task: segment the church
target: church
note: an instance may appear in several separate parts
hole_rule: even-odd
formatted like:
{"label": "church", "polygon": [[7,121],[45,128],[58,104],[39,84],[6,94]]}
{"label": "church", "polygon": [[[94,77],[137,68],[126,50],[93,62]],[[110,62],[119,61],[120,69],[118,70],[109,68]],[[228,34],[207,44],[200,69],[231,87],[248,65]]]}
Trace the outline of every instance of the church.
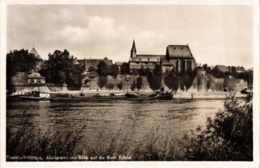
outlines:
{"label": "church", "polygon": [[134,40],[132,46],[130,53],[129,67],[131,72],[142,69],[148,69],[152,70],[154,69],[156,65],[160,65],[163,73],[173,70],[177,73],[186,73],[194,71],[196,67],[196,62],[190,49],[188,45],[168,45],[166,49],[166,54],[164,55],[141,54],[137,54],[136,46]]}

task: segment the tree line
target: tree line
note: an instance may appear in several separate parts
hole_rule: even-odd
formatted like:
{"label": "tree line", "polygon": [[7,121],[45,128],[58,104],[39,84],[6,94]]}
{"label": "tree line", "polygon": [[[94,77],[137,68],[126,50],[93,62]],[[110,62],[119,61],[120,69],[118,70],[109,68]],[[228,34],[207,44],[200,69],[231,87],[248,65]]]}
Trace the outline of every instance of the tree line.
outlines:
{"label": "tree line", "polygon": [[[40,74],[45,77],[47,83],[52,83],[56,85],[61,85],[65,83],[69,86],[74,86],[81,87],[82,81],[84,77],[84,72],[87,68],[90,73],[95,72],[99,77],[98,86],[102,88],[102,87],[106,86],[107,80],[107,76],[109,75],[115,78],[120,74],[125,76],[130,75],[137,75],[138,77],[133,82],[131,88],[133,90],[137,89],[137,90],[141,89],[143,82],[143,78],[141,77],[146,77],[150,88],[153,90],[158,90],[162,88],[164,83],[169,89],[176,90],[180,88],[181,90],[185,90],[189,89],[192,84],[195,75],[196,75],[193,71],[184,73],[178,73],[173,69],[164,73],[163,73],[160,65],[155,65],[155,69],[144,69],[134,70],[130,71],[129,63],[124,63],[119,67],[117,64],[107,65],[105,61],[100,61],[96,68],[92,67],[85,67],[85,65],[78,62],[76,57],[70,54],[66,49],[62,51],[56,50],[48,55],[48,60],[43,61],[39,56],[36,56],[26,50],[23,49],[19,50],[10,51],[7,55],[7,90],[12,91],[11,78],[18,72],[23,72],[28,73],[34,70],[35,67],[41,62],[43,62],[39,71]],[[204,63],[203,67],[207,73],[211,74],[218,78],[226,78],[231,75],[237,78],[246,80],[247,82],[252,83],[253,81],[253,72],[244,70],[243,72],[237,72],[237,67],[227,67],[231,70],[224,72],[220,71],[216,66],[212,68],[205,64]],[[117,87],[122,90],[122,83],[118,83]],[[239,68],[243,70],[243,67],[239,67]]]}
{"label": "tree line", "polygon": [[[219,78],[228,78],[230,75],[234,77],[239,79],[243,79],[249,83],[252,84],[253,82],[253,71],[249,70],[245,70],[244,67],[229,66],[225,67],[229,70],[225,72],[224,72],[218,69],[217,66],[211,67],[206,64],[204,64],[203,67],[205,71],[209,74],[212,74],[214,77]],[[238,69],[242,70],[240,73],[238,70]]]}
{"label": "tree line", "polygon": [[[66,49],[62,51],[56,50],[48,55],[48,60],[43,61],[39,56],[36,56],[26,50],[25,49],[10,51],[7,55],[7,90],[11,90],[11,77],[15,75],[18,72],[24,72],[28,74],[33,71],[38,64],[42,62],[39,72],[42,76],[44,76],[47,83],[52,83],[56,85],[60,86],[65,83],[69,86],[76,86],[80,87],[84,76],[83,74],[86,68],[84,64],[80,64],[77,60],[77,58],[70,54]],[[162,70],[160,65],[156,65],[154,70],[146,69],[134,70],[130,73],[129,63],[123,63],[119,68],[116,64],[108,65],[104,61],[100,61],[96,69],[93,67],[88,67],[88,72],[95,72],[99,77],[98,84],[101,88],[105,86],[107,81],[107,76],[109,75],[115,78],[120,74],[123,75],[138,75],[137,79],[133,81],[131,88],[133,90],[137,89],[137,90],[141,89],[143,82],[142,77],[146,77],[149,85],[152,90],[159,90],[162,86],[162,80],[164,80],[166,85],[171,89],[176,90],[181,86],[181,89],[188,88],[191,84],[193,77],[192,75],[177,74],[172,70],[163,75]],[[116,85],[120,89],[122,89],[122,82]]]}

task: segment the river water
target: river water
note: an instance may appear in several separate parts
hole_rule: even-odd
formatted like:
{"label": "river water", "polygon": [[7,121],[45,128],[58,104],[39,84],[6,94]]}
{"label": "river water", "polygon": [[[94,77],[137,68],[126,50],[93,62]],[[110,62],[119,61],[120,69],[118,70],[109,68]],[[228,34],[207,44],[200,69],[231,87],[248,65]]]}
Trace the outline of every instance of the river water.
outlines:
{"label": "river water", "polygon": [[220,110],[224,108],[224,100],[201,100],[179,101],[175,100],[159,101],[147,101],[110,100],[112,101],[109,101],[67,102],[39,102],[27,101],[7,102],[7,127],[11,129],[16,129],[19,125],[21,118],[21,114],[24,109],[30,115],[29,120],[32,124],[34,128],[43,132],[47,130],[51,132],[60,131],[65,133],[67,132],[74,131],[84,126],[86,127],[83,129],[84,138],[81,145],[82,147],[101,139],[102,143],[108,143],[111,138],[113,137],[122,135],[127,136],[129,141],[138,141],[145,138],[151,131],[158,135],[167,135],[176,138],[181,138],[184,134],[188,133],[191,129],[195,129],[199,125],[204,126],[208,117],[213,117]]}

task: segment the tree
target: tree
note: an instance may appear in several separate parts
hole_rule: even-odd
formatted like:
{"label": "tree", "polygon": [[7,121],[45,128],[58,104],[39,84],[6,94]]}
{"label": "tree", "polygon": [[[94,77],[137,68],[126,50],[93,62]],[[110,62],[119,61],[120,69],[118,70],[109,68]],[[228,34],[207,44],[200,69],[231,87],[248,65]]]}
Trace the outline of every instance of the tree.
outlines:
{"label": "tree", "polygon": [[[162,77],[163,76],[159,75],[158,71],[154,72],[156,71],[152,72],[149,72],[147,76],[148,83],[151,89],[153,90],[157,90],[161,88],[161,85]],[[157,75],[155,74],[156,72],[157,74]]]}
{"label": "tree", "polygon": [[55,50],[53,54],[49,54],[49,59],[45,62],[41,71],[40,71],[45,77],[47,81],[48,82],[57,84],[61,84],[66,83],[70,86],[76,86],[74,85],[81,86],[82,74],[84,70],[84,66],[80,64],[78,64],[76,59],[72,56],[70,56],[70,53],[65,49],[64,51],[56,50]]}
{"label": "tree", "polygon": [[117,84],[117,86],[119,89],[120,91],[123,87],[123,83],[121,82]]}
{"label": "tree", "polygon": [[131,75],[138,75],[138,70],[137,69],[133,69],[132,71],[131,69]]}
{"label": "tree", "polygon": [[131,90],[134,91],[136,87],[136,81],[134,80],[131,86]]}
{"label": "tree", "polygon": [[98,70],[97,71],[99,75],[100,76],[104,76],[108,75],[108,68],[107,64],[103,61],[100,61],[98,65]]}
{"label": "tree", "polygon": [[112,90],[114,87],[115,86],[111,83],[106,83],[105,86],[107,89]]}
{"label": "tree", "polygon": [[27,73],[34,69],[39,62],[43,60],[38,56],[36,56],[33,54],[28,52],[28,50],[20,49],[22,50],[18,50],[10,51],[7,55],[7,67],[8,73],[12,74],[10,75],[15,75],[17,71],[18,72],[27,72]]}
{"label": "tree", "polygon": [[93,72],[97,70],[93,67],[91,65],[88,69],[89,72]]}
{"label": "tree", "polygon": [[123,63],[121,67],[121,74],[127,75],[125,74],[130,74],[130,72],[129,63]]}
{"label": "tree", "polygon": [[39,56],[35,56],[34,54],[28,52],[28,50],[20,49],[22,50],[17,50],[11,51],[7,54],[6,59],[6,69],[7,75],[6,83],[7,87],[6,89],[10,91],[11,89],[12,91],[11,84],[11,76],[13,76],[18,72],[23,72],[28,73],[35,68],[40,61],[42,61],[42,60]]}
{"label": "tree", "polygon": [[110,66],[110,75],[114,77],[115,78],[116,78],[119,72],[119,69],[117,65],[115,64],[114,64]]}
{"label": "tree", "polygon": [[[157,76],[161,76],[162,75],[162,71],[161,66],[162,65],[156,64],[154,70],[153,69],[153,74]],[[149,73],[148,72],[148,74],[149,74]]]}
{"label": "tree", "polygon": [[101,88],[105,86],[107,82],[107,76],[99,76],[98,82],[98,86]]}
{"label": "tree", "polygon": [[176,91],[180,87],[181,90],[188,90],[191,86],[193,82],[194,76],[195,76],[193,71],[188,71],[187,73],[181,74],[176,74],[176,73],[173,68],[172,70],[166,73],[164,79],[165,84],[171,89]]}
{"label": "tree", "polygon": [[139,76],[136,80],[136,87],[139,91],[141,89],[143,82],[142,81],[142,77]]}
{"label": "tree", "polygon": [[164,81],[167,87],[175,91],[177,91],[179,86],[179,78],[176,74],[174,70],[172,70],[166,74],[164,78]]}

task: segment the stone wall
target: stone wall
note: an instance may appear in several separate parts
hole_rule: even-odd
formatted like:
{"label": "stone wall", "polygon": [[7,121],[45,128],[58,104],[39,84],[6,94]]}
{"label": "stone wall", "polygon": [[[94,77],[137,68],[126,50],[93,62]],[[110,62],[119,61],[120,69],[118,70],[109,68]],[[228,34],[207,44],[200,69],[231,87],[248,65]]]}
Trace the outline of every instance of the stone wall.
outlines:
{"label": "stone wall", "polygon": [[[188,90],[188,92],[203,92],[220,91],[224,91],[224,89],[241,91],[241,90],[248,86],[247,82],[242,79],[238,79],[231,76],[225,79],[223,78],[217,78],[211,75],[206,73],[206,72],[202,70],[197,72],[196,76],[194,79],[192,85]],[[83,85],[80,90],[108,90],[106,89],[120,90],[118,87],[118,84],[122,83],[122,88],[121,90],[126,91],[130,91],[133,83],[140,75],[119,75],[115,78],[108,75],[106,84],[102,89],[98,85],[98,77],[91,79],[90,85]],[[14,85],[15,91],[19,91],[28,88],[33,88],[37,86],[27,84],[26,77],[25,79],[26,74],[21,73],[11,78]],[[60,86],[48,83],[46,84],[51,92],[62,92],[70,90],[66,85]],[[141,91],[151,91],[147,78],[147,77],[142,76],[142,84]],[[164,77],[162,77],[162,86],[165,90],[169,90],[168,89],[164,82]]]}
{"label": "stone wall", "polygon": [[[98,81],[99,79],[98,77],[91,79],[90,86],[84,86],[80,89],[83,90],[102,90],[106,89],[105,90],[113,88],[113,90],[120,90],[118,87],[118,84],[122,83],[122,88],[121,90],[128,91],[130,91],[133,83],[139,76],[140,75],[117,75],[117,77],[115,78],[109,75],[108,74],[106,85],[102,88],[101,89],[98,85]],[[140,90],[151,91],[148,81],[146,77],[142,76],[142,85]]]}
{"label": "stone wall", "polygon": [[201,70],[197,71],[196,77],[194,79],[192,85],[189,90],[191,92],[201,92],[216,91],[233,90],[240,91],[249,85],[247,83],[246,81],[242,79],[238,79],[234,77],[230,76],[229,78],[217,78],[210,74],[209,74],[202,70],[200,71]]}

